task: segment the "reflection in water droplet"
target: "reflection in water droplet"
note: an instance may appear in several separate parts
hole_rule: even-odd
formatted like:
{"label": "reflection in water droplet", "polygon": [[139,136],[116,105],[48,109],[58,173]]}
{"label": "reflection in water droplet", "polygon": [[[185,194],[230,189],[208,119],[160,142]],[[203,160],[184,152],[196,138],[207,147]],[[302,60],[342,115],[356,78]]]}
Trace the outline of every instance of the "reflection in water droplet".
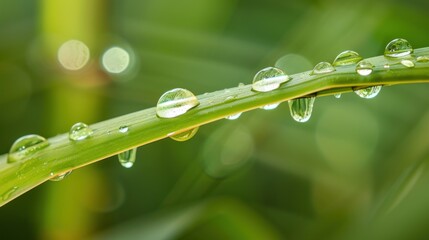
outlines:
{"label": "reflection in water droplet", "polygon": [[71,174],[72,170],[66,172],[65,173],[59,174],[50,178],[50,181],[60,181],[64,179],[66,177]]}
{"label": "reflection in water droplet", "polygon": [[336,93],[338,94],[334,94],[334,97],[338,99],[341,98],[341,93]]}
{"label": "reflection in water droplet", "polygon": [[90,52],[88,47],[82,42],[78,40],[69,40],[61,45],[59,49],[57,54],[58,60],[62,66],[66,69],[75,71],[81,69],[88,63],[90,56]]}
{"label": "reflection in water droplet", "polygon": [[69,132],[69,139],[74,141],[78,141],[83,140],[89,137],[93,134],[93,132],[89,126],[84,123],[80,122],[75,124],[71,127],[71,128]]}
{"label": "reflection in water droplet", "polygon": [[335,59],[332,66],[339,66],[355,64],[363,59],[362,58],[357,52],[356,52],[349,50],[348,50],[341,52]]}
{"label": "reflection in water droplet", "polygon": [[415,64],[410,60],[401,60],[401,64],[406,67],[411,68],[415,67]]}
{"label": "reflection in water droplet", "polygon": [[120,126],[119,128],[119,132],[122,133],[127,133],[129,131],[129,127],[127,126]]}
{"label": "reflection in water droplet", "polygon": [[295,121],[300,122],[306,122],[310,119],[312,112],[315,99],[315,97],[305,97],[301,98],[290,100],[288,102],[291,115]]}
{"label": "reflection in water droplet", "polygon": [[424,62],[429,62],[429,56],[421,56],[417,57],[416,61],[419,62],[423,63]]}
{"label": "reflection in water droplet", "polygon": [[135,162],[136,158],[136,154],[137,148],[133,148],[133,149],[128,150],[124,152],[118,154],[119,163],[124,167],[127,168],[131,168]]}
{"label": "reflection in water droplet", "polygon": [[9,163],[16,162],[27,156],[31,155],[37,151],[46,147],[49,145],[48,141],[44,138],[38,135],[30,134],[32,135],[27,135],[20,138],[15,141],[12,145],[10,149],[9,153],[7,157],[7,162]]}
{"label": "reflection in water droplet", "polygon": [[384,55],[387,57],[391,57],[395,58],[402,57],[406,56],[412,53],[413,53],[413,49],[411,45],[408,41],[404,39],[398,38],[399,39],[395,39],[388,43],[385,49]]}
{"label": "reflection in water droplet", "polygon": [[189,140],[190,139],[198,132],[199,128],[200,127],[198,127],[182,132],[177,133],[173,133],[173,135],[169,135],[170,138],[176,141],[180,141],[180,142]]}
{"label": "reflection in water droplet", "polygon": [[235,120],[239,118],[240,117],[242,113],[239,113],[225,117],[225,119],[231,120]]}
{"label": "reflection in water droplet", "polygon": [[193,93],[188,90],[180,88],[176,88],[166,92],[159,99],[156,108],[157,115],[161,118],[173,118],[184,114],[191,109],[199,105],[199,101],[198,100]]}
{"label": "reflection in water droplet", "polygon": [[363,76],[367,76],[371,74],[373,70],[374,66],[369,62],[365,60],[361,60],[356,66],[356,71],[359,75]]}
{"label": "reflection in water droplet", "polygon": [[259,71],[254,77],[252,85],[252,90],[259,92],[268,92],[276,89],[280,87],[281,84],[286,82],[292,79],[288,76],[281,70],[277,68],[272,67],[268,67]]}
{"label": "reflection in water droplet", "polygon": [[280,104],[281,103],[274,103],[276,104],[272,104],[266,105],[262,107],[261,108],[261,109],[268,110],[272,110],[277,108]]}
{"label": "reflection in water droplet", "polygon": [[364,88],[362,89],[354,90],[355,93],[362,98],[364,98],[368,99],[376,97],[381,90],[382,86],[373,86],[371,87]]}
{"label": "reflection in water droplet", "polygon": [[112,47],[105,51],[105,52],[102,57],[102,65],[107,72],[117,74],[124,72],[128,67],[130,63],[130,56],[128,52],[122,48],[118,47]]}
{"label": "reflection in water droplet", "polygon": [[335,70],[335,69],[330,63],[326,62],[319,62],[314,68],[311,73],[311,75],[317,75],[324,74],[328,73],[336,71]]}

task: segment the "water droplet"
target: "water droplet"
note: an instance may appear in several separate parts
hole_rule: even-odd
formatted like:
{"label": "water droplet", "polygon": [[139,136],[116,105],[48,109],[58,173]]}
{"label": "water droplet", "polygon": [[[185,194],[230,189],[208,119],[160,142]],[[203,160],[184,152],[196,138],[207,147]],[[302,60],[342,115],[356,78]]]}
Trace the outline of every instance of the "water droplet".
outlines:
{"label": "water droplet", "polygon": [[348,50],[341,52],[335,59],[332,66],[339,66],[355,64],[362,60],[362,57],[356,52],[349,50]]}
{"label": "water droplet", "polygon": [[390,70],[390,65],[386,63],[387,64],[384,64],[383,68],[387,70]]}
{"label": "water droplet", "polygon": [[19,187],[15,186],[11,188],[2,195],[2,201],[6,201],[12,197],[14,193],[19,189],[17,188]]}
{"label": "water droplet", "polygon": [[239,118],[240,117],[242,113],[239,113],[225,117],[225,119],[231,120],[235,120]]}
{"label": "water droplet", "polygon": [[128,67],[130,63],[130,55],[125,49],[118,47],[111,47],[103,54],[102,59],[102,65],[106,71],[110,73],[117,74],[124,72]]}
{"label": "water droplet", "polygon": [[261,108],[261,109],[268,110],[272,110],[277,108],[280,104],[281,103],[277,103],[273,104],[269,104],[262,107]]}
{"label": "water droplet", "polygon": [[401,64],[406,67],[411,68],[415,67],[415,64],[410,60],[401,60]]}
{"label": "water droplet", "polygon": [[71,174],[72,170],[71,170],[69,171],[68,171],[64,173],[56,175],[49,179],[51,181],[60,181],[64,179],[66,177]]}
{"label": "water droplet", "polygon": [[373,86],[371,87],[364,88],[362,89],[354,90],[355,93],[362,98],[364,98],[368,99],[376,97],[381,90],[382,86]]}
{"label": "water droplet", "polygon": [[395,58],[402,57],[406,56],[412,53],[413,53],[413,49],[411,45],[408,41],[404,39],[398,38],[399,39],[395,39],[388,43],[385,49],[384,55],[387,57],[391,57]]}
{"label": "water droplet", "polygon": [[86,44],[78,40],[69,40],[61,45],[58,51],[57,56],[60,63],[65,69],[74,71],[82,69],[88,62],[90,57],[90,53],[89,49]]}
{"label": "water droplet", "polygon": [[429,62],[429,56],[421,56],[417,57],[416,61],[419,62]]}
{"label": "water droplet", "polygon": [[236,96],[229,96],[225,98],[224,102],[231,102],[236,100]]}
{"label": "water droplet", "polygon": [[340,93],[336,93],[338,94],[334,94],[334,97],[338,99],[342,97],[340,96],[343,94]]}
{"label": "water droplet", "polygon": [[252,90],[259,92],[268,92],[276,89],[280,87],[281,84],[286,82],[292,79],[288,76],[281,70],[277,68],[272,67],[268,67],[259,71],[254,77],[252,85]]}
{"label": "water droplet", "polygon": [[302,98],[301,98],[290,100],[288,102],[291,115],[295,121],[300,122],[306,122],[310,119],[315,99],[315,97],[304,97]]}
{"label": "water droplet", "polygon": [[190,139],[196,134],[199,129],[199,127],[197,127],[183,132],[175,133],[174,133],[168,137],[176,141],[180,141],[180,142],[189,140]]}
{"label": "water droplet", "polygon": [[361,60],[356,66],[356,71],[359,75],[364,76],[370,75],[372,73],[374,66],[374,65],[369,62],[365,60]]}
{"label": "water droplet", "polygon": [[239,82],[238,87],[242,87],[246,85],[244,83],[240,83]]}
{"label": "water droplet", "polygon": [[171,90],[164,93],[159,99],[156,108],[157,116],[163,118],[173,118],[184,114],[191,109],[199,105],[199,101],[198,100],[193,93],[188,90],[180,88],[176,88]]}
{"label": "water droplet", "polygon": [[48,146],[49,145],[48,141],[44,138],[38,135],[30,134],[32,135],[27,135],[20,138],[15,141],[12,145],[10,149],[9,153],[7,157],[7,162],[9,163],[16,162],[27,156],[28,156],[39,150]]}
{"label": "water droplet", "polygon": [[80,122],[75,124],[71,127],[71,128],[69,132],[69,139],[74,141],[78,141],[83,140],[89,137],[93,134],[93,132],[87,124]]}
{"label": "water droplet", "polygon": [[122,133],[127,133],[129,131],[129,127],[127,126],[120,126],[119,128],[119,132]]}
{"label": "water droplet", "polygon": [[329,73],[335,71],[335,69],[330,63],[326,62],[319,62],[314,68],[311,73],[311,75],[317,75]]}
{"label": "water droplet", "polygon": [[128,150],[124,152],[118,154],[118,158],[121,165],[126,168],[131,168],[133,165],[136,159],[136,154],[137,148],[133,148],[133,149]]}

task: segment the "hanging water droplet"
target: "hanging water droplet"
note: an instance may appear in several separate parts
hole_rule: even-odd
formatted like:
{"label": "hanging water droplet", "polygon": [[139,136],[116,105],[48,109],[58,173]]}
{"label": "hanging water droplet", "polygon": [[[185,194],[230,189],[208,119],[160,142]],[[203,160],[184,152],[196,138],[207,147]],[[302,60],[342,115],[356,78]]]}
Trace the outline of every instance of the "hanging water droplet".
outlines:
{"label": "hanging water droplet", "polygon": [[197,127],[183,132],[175,133],[174,133],[168,137],[176,141],[180,141],[180,142],[189,140],[190,139],[196,134],[199,129],[199,127]]}
{"label": "hanging water droplet", "polygon": [[252,85],[252,90],[260,92],[268,92],[276,89],[280,87],[281,84],[286,82],[292,79],[281,70],[277,68],[272,67],[268,67],[259,71],[254,77]]}
{"label": "hanging water droplet", "polygon": [[56,175],[49,179],[51,181],[60,181],[64,179],[66,177],[71,174],[72,170],[71,170],[69,171],[68,171],[64,173]]}
{"label": "hanging water droplet", "polygon": [[74,124],[71,128],[69,132],[69,139],[74,141],[78,141],[83,140],[91,136],[93,133],[92,129],[86,124],[81,122]]}
{"label": "hanging water droplet", "polygon": [[158,117],[165,118],[173,118],[184,114],[191,109],[199,105],[200,104],[198,100],[194,94],[188,90],[180,88],[176,88],[171,90],[164,93],[159,99],[156,108],[156,112]]}
{"label": "hanging water droplet", "polygon": [[419,62],[429,62],[429,56],[421,56],[417,57],[416,61]]}
{"label": "hanging water droplet", "polygon": [[357,52],[349,50],[348,50],[341,52],[335,59],[332,66],[339,66],[355,64],[362,60],[362,58]]}
{"label": "hanging water droplet", "polygon": [[415,64],[410,60],[401,60],[401,64],[406,67],[411,68],[415,67]]}
{"label": "hanging water droplet", "polygon": [[335,71],[335,69],[330,63],[326,62],[319,62],[314,68],[311,73],[311,75],[317,75],[329,73]]}
{"label": "hanging water droplet", "polygon": [[127,133],[129,129],[129,127],[127,126],[120,126],[119,128],[119,132],[122,133]]}
{"label": "hanging water droplet", "polygon": [[231,120],[235,120],[239,118],[240,117],[242,113],[239,113],[225,117],[225,119]]}
{"label": "hanging water droplet", "polygon": [[133,148],[133,149],[128,150],[124,152],[118,154],[118,158],[121,165],[126,168],[131,168],[133,165],[136,159],[136,154],[137,148]]}
{"label": "hanging water droplet", "polygon": [[356,71],[359,75],[363,76],[367,76],[371,74],[373,70],[374,66],[373,64],[368,61],[364,60],[361,60],[356,66]]}
{"label": "hanging water droplet", "polygon": [[310,119],[315,99],[315,97],[304,97],[302,98],[301,98],[290,100],[288,102],[291,115],[295,121],[300,122],[306,122]]}
{"label": "hanging water droplet", "polygon": [[27,135],[20,138],[15,141],[12,145],[10,149],[9,153],[7,157],[7,162],[9,163],[16,162],[27,156],[28,156],[39,150],[48,146],[49,145],[48,141],[44,138],[38,135],[30,134],[32,135]]}
{"label": "hanging water droplet", "polygon": [[341,93],[336,93],[338,94],[334,94],[334,97],[338,99],[341,98]]}
{"label": "hanging water droplet", "polygon": [[281,103],[275,103],[273,104],[269,104],[262,107],[261,108],[261,109],[268,110],[272,110],[277,108],[280,104]]}
{"label": "hanging water droplet", "polygon": [[384,55],[387,57],[391,57],[395,58],[402,57],[406,56],[412,53],[413,53],[413,49],[411,45],[408,41],[404,39],[398,38],[399,39],[395,39],[388,43],[385,49]]}
{"label": "hanging water droplet", "polygon": [[376,97],[381,90],[382,86],[373,86],[371,87],[364,88],[362,89],[354,90],[355,93],[362,98],[364,98],[368,99]]}

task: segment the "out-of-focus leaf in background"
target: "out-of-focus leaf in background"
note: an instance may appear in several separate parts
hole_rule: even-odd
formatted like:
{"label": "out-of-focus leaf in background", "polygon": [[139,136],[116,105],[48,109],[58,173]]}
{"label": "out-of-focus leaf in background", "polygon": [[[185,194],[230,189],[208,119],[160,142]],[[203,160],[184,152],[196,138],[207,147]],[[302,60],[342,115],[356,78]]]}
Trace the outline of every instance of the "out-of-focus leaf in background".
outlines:
{"label": "out-of-focus leaf in background", "polygon": [[[82,238],[113,239],[422,239],[429,234],[427,226],[429,213],[428,172],[428,85],[384,87],[377,98],[369,100],[361,99],[352,93],[343,95],[340,99],[325,97],[316,99],[314,113],[309,122],[303,124],[292,121],[286,103],[271,111],[257,110],[245,113],[235,121],[224,120],[202,127],[194,138],[186,142],[177,142],[167,139],[138,148],[137,161],[131,169],[122,168],[115,157],[75,171],[63,181],[46,183],[13,201],[0,209],[1,239],[77,239]],[[123,114],[154,106],[162,93],[176,87],[186,88],[197,94],[236,86],[241,82],[249,84],[255,73],[264,67],[275,65],[290,74],[311,69],[319,61],[332,61],[339,52],[349,49],[356,51],[365,57],[382,54],[385,44],[396,37],[406,38],[415,47],[429,46],[428,17],[429,2],[420,0],[402,1],[387,0],[346,2],[337,0],[304,1],[208,0],[89,1],[17,0],[0,2],[0,152],[6,153],[14,140],[23,135],[33,133],[48,137],[67,131],[74,122],[82,121],[89,124]],[[58,60],[58,48],[71,38],[85,43],[90,52],[88,62],[78,71],[64,69]],[[103,64],[103,55],[113,47],[120,47],[129,54],[129,67],[122,74],[112,73]]]}

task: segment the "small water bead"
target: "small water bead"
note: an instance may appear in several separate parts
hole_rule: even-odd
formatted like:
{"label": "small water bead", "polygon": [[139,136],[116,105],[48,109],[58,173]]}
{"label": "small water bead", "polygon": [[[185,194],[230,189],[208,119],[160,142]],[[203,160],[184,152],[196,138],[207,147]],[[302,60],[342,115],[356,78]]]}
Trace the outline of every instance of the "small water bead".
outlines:
{"label": "small water bead", "polygon": [[411,68],[415,67],[415,64],[410,60],[401,60],[401,64],[406,67]]}
{"label": "small water bead", "polygon": [[74,124],[71,128],[69,132],[69,139],[73,141],[80,141],[85,139],[91,136],[93,133],[92,129],[86,124],[81,122]]}
{"label": "small water bead", "polygon": [[240,83],[239,82],[238,87],[242,87],[246,85],[244,83]]}
{"label": "small water bead", "polygon": [[281,103],[277,103],[273,104],[269,104],[262,107],[261,108],[261,109],[268,110],[272,110],[277,108],[280,104]]}
{"label": "small water bead", "polygon": [[311,73],[311,75],[317,75],[324,74],[328,73],[336,71],[335,70],[335,69],[330,63],[326,62],[319,62],[314,68]]}
{"label": "small water bead", "polygon": [[180,142],[189,140],[190,139],[198,132],[199,128],[200,127],[197,127],[190,130],[184,131],[185,132],[174,133],[173,135],[169,136],[172,139],[176,141],[180,141]]}
{"label": "small water bead", "polygon": [[225,98],[224,101],[225,102],[231,102],[236,100],[236,96],[229,96]]}
{"label": "small water bead", "polygon": [[184,114],[193,108],[200,104],[198,100],[194,94],[188,90],[181,88],[176,88],[171,90],[164,93],[159,99],[156,108],[156,112],[159,118],[172,118],[177,117]]}
{"label": "small water bead", "polygon": [[49,179],[51,181],[60,181],[64,179],[66,177],[72,173],[72,170],[71,170],[69,171],[68,171],[64,173],[56,175]]}
{"label": "small water bead", "polygon": [[276,89],[280,87],[281,84],[286,82],[292,79],[281,70],[277,68],[273,67],[268,67],[259,71],[254,77],[252,85],[252,90],[259,92],[268,92]]}
{"label": "small water bead", "polygon": [[130,168],[134,165],[136,158],[137,147],[129,150],[118,154],[119,163],[124,167],[126,168]]}
{"label": "small water bead", "polygon": [[225,117],[225,119],[230,120],[234,120],[238,119],[241,115],[243,113],[239,113]]}
{"label": "small water bead", "polygon": [[373,98],[377,96],[381,90],[382,86],[373,86],[371,87],[364,88],[362,89],[354,90],[354,91],[359,97],[367,99]]}
{"label": "small water bead", "polygon": [[4,193],[1,197],[2,201],[6,201],[12,197],[19,188],[16,186],[15,186],[11,188]]}
{"label": "small water bead", "polygon": [[335,58],[335,59],[332,65],[335,66],[341,66],[355,64],[362,60],[362,58],[357,52],[349,50],[347,50],[342,52]]}
{"label": "small water bead", "polygon": [[7,157],[7,162],[9,163],[16,162],[20,160],[25,157],[30,155],[37,151],[46,147],[50,144],[48,142],[44,137],[38,136],[40,135],[30,134],[32,135],[27,135],[20,138],[15,141],[12,145],[10,149],[9,153]]}
{"label": "small water bead", "polygon": [[361,60],[356,66],[356,71],[359,75],[363,76],[367,76],[371,74],[373,70],[374,66],[373,64],[368,61],[364,60]]}
{"label": "small water bead", "polygon": [[419,62],[424,63],[425,62],[429,62],[429,56],[421,56],[417,57],[416,61]]}
{"label": "small water bead", "polygon": [[315,99],[315,97],[303,97],[305,98],[301,98],[290,100],[288,102],[291,115],[295,121],[300,122],[306,122],[310,119],[312,112]]}
{"label": "small water bead", "polygon": [[338,94],[334,94],[334,97],[338,99],[341,98],[342,94],[340,93],[336,93]]}
{"label": "small water bead", "polygon": [[395,39],[388,43],[385,49],[384,56],[389,57],[395,58],[402,57],[406,56],[412,53],[413,53],[413,49],[411,45],[408,41],[404,39],[398,38],[399,39]]}
{"label": "small water bead", "polygon": [[127,133],[129,131],[129,127],[127,126],[120,126],[119,128],[119,132],[122,133]]}
{"label": "small water bead", "polygon": [[387,64],[384,64],[383,68],[387,70],[390,70],[390,65],[386,63]]}

